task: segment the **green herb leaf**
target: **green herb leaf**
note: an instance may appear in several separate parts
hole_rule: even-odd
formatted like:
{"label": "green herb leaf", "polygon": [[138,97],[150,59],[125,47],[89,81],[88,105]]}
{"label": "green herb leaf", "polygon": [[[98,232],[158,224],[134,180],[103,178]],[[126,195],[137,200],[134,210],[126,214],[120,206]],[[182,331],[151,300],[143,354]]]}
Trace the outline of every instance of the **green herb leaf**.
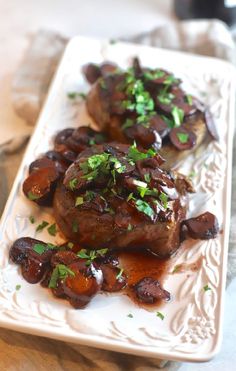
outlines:
{"label": "green herb leaf", "polygon": [[178,141],[179,139],[180,143],[184,143],[183,144],[187,143],[189,138],[189,134],[187,133],[177,133]]}
{"label": "green herb leaf", "polygon": [[135,142],[133,145],[129,147],[128,156],[128,158],[135,162],[137,162],[137,161],[151,157],[153,157],[157,154],[156,153],[153,149],[149,149],[146,153],[142,152],[140,152],[137,148]]}
{"label": "green herb leaf", "polygon": [[132,315],[131,313],[127,315],[127,317],[132,318],[133,318],[133,313]]}
{"label": "green herb leaf", "polygon": [[74,243],[70,242],[67,243],[68,248],[72,249],[74,247]]}
{"label": "green herb leaf", "polygon": [[147,183],[149,183],[151,179],[150,175],[151,174],[148,173],[144,174],[144,178]]}
{"label": "green herb leaf", "polygon": [[194,170],[190,172],[188,176],[190,178],[192,178],[196,176],[197,174]]}
{"label": "green herb leaf", "polygon": [[110,39],[109,43],[112,45],[116,44],[117,42],[118,41],[114,39]]}
{"label": "green herb leaf", "polygon": [[179,127],[183,123],[184,115],[184,111],[176,106],[175,105],[172,109],[171,113],[174,120],[174,123],[175,127]]}
{"label": "green herb leaf", "polygon": [[33,251],[34,251],[40,255],[41,255],[48,250],[56,248],[58,246],[56,246],[52,244],[48,244],[36,243],[33,247]]}
{"label": "green herb leaf", "polygon": [[119,280],[121,278],[124,271],[123,267],[122,269],[121,267],[120,269],[117,275],[116,274],[116,279]]}
{"label": "green herb leaf", "polygon": [[69,186],[72,191],[74,191],[75,190],[78,183],[78,179],[75,178],[69,181]]}
{"label": "green herb leaf", "polygon": [[78,98],[76,97],[80,97],[85,100],[86,98],[86,94],[82,92],[69,92],[67,95],[69,99],[73,99],[71,100]]}
{"label": "green herb leaf", "polygon": [[166,92],[164,89],[161,91],[160,91],[157,97],[160,102],[161,103],[165,105],[167,105],[171,104],[172,100],[176,97],[171,93]]}
{"label": "green herb leaf", "polygon": [[89,145],[92,145],[90,146],[95,145],[95,139],[89,139]]}
{"label": "green herb leaf", "polygon": [[76,205],[76,207],[81,205],[85,202],[84,201],[83,197],[79,196],[80,197],[76,197],[75,207]]}
{"label": "green herb leaf", "polygon": [[193,103],[193,100],[191,95],[186,95],[185,99],[186,97],[186,102],[190,105],[194,104]]}
{"label": "green herb leaf", "polygon": [[47,228],[48,233],[52,236],[56,236],[57,232],[56,223],[53,224]]}
{"label": "green herb leaf", "polygon": [[165,122],[169,128],[174,128],[175,126],[175,122],[171,119],[163,115],[161,115],[161,117]]}
{"label": "green herb leaf", "polygon": [[173,76],[175,75],[171,75],[167,76],[167,77],[163,83],[163,84],[167,85],[171,85],[175,83],[179,83],[179,80],[178,79]]}
{"label": "green herb leaf", "polygon": [[77,254],[77,256],[83,259],[89,259],[89,254],[88,254],[86,249],[81,249]]}
{"label": "green herb leaf", "polygon": [[158,311],[156,314],[156,316],[160,318],[162,320],[164,320],[164,315],[160,312]]}
{"label": "green herb leaf", "polygon": [[143,76],[148,80],[155,80],[161,78],[165,75],[164,71],[162,71],[158,69],[157,70],[144,72]]}
{"label": "green herb leaf", "polygon": [[159,199],[161,200],[162,206],[165,208],[163,209],[167,209],[168,205],[168,197],[165,193],[161,192],[159,196]]}
{"label": "green herb leaf", "polygon": [[205,292],[211,290],[211,289],[208,285],[208,284],[204,286],[203,289]]}
{"label": "green herb leaf", "polygon": [[136,208],[141,212],[145,214],[151,218],[153,218],[155,214],[154,211],[148,203],[142,200],[137,200],[136,203]]}
{"label": "green herb leaf", "polygon": [[18,291],[21,289],[21,286],[22,285],[18,284],[15,286],[15,290]]}
{"label": "green herb leaf", "polygon": [[35,219],[34,216],[29,216],[29,219],[32,225],[33,224],[35,223]]}
{"label": "green herb leaf", "polygon": [[92,191],[87,190],[85,194],[85,201],[89,202],[93,200],[95,197],[95,193]]}
{"label": "green herb leaf", "polygon": [[65,280],[68,276],[69,275],[73,277],[75,276],[75,273],[70,269],[66,266],[62,264],[58,264],[54,269],[52,273],[51,278],[49,284],[49,288],[56,288],[58,279]]}
{"label": "green herb leaf", "polygon": [[27,193],[27,198],[32,201],[36,200],[40,198],[40,195],[36,195],[30,191]]}
{"label": "green herb leaf", "polygon": [[131,200],[132,199],[134,199],[133,194],[134,193],[130,193],[128,197],[127,198],[127,202]]}
{"label": "green herb leaf", "polygon": [[50,224],[46,221],[41,221],[43,222],[39,224],[36,229],[36,232],[40,232],[41,231]]}
{"label": "green herb leaf", "polygon": [[83,259],[86,259],[86,265],[90,265],[93,261],[94,260],[99,257],[99,256],[104,257],[108,250],[107,248],[103,248],[105,249],[95,250],[91,250],[81,249],[77,254],[77,256]]}
{"label": "green herb leaf", "polygon": [[177,273],[179,270],[181,266],[182,265],[176,265],[173,270],[172,273]]}

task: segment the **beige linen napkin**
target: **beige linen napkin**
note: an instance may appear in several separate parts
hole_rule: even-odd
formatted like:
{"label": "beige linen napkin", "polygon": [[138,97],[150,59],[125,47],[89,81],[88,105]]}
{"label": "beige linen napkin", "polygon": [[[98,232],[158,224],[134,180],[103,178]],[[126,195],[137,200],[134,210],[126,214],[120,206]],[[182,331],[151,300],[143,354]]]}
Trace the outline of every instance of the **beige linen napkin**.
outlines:
{"label": "beige linen napkin", "polygon": [[[39,31],[33,38],[23,61],[14,77],[12,100],[15,111],[31,125],[35,123],[54,72],[67,42],[65,38],[53,32],[47,31]],[[126,41],[130,41],[155,46],[182,50],[205,55],[211,55],[233,61],[235,53],[233,40],[227,27],[221,21],[189,21],[172,23],[158,28],[151,32],[136,36]],[[81,357],[80,370],[89,370],[92,363],[92,369],[108,371],[129,370],[142,371],[153,370],[166,366],[166,361],[120,354],[107,351],[97,350],[87,347],[74,345],[70,345]],[[2,176],[0,187],[3,191],[0,197],[0,213],[4,204],[17,167],[21,159],[24,150],[20,149],[15,154],[7,155],[6,152],[16,151],[23,138],[15,138],[12,132],[12,140],[7,143],[0,143],[0,153],[2,149],[0,168]],[[236,192],[232,199],[232,215],[229,260],[228,278],[236,276],[236,232],[234,231],[236,223]],[[178,363],[171,363],[167,370],[177,370]],[[234,164],[233,173],[233,190],[236,180],[236,164]],[[234,153],[236,156],[236,147]]]}

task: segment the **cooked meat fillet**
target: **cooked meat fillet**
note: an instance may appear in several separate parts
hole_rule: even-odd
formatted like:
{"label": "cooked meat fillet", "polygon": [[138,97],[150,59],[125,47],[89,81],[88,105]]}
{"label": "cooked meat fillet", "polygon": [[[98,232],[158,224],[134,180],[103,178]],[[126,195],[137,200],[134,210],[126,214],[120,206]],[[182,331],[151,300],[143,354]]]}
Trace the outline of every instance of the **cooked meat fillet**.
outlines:
{"label": "cooked meat fillet", "polygon": [[193,151],[197,149],[206,137],[208,132],[213,139],[217,138],[213,119],[206,107],[194,97],[185,93],[180,86],[181,81],[168,72],[160,69],[154,70],[143,68],[135,60],[133,69],[126,71],[117,71],[106,76],[100,77],[92,86],[86,101],[88,112],[98,125],[99,128],[107,134],[109,139],[125,143],[136,143],[146,149],[151,147],[162,152],[159,152],[167,159],[165,167],[169,168]]}
{"label": "cooked meat fillet", "polygon": [[162,170],[160,166],[164,160],[152,150],[140,152],[135,146],[122,145],[114,143],[102,145],[98,145],[81,153],[76,162],[69,167],[64,178],[63,184],[58,185],[54,199],[54,213],[58,225],[67,238],[90,249],[108,248],[113,249],[146,248],[161,257],[169,256],[178,249],[180,242],[179,235],[181,222],[185,217],[185,208],[184,199],[177,190],[175,184],[175,176]]}

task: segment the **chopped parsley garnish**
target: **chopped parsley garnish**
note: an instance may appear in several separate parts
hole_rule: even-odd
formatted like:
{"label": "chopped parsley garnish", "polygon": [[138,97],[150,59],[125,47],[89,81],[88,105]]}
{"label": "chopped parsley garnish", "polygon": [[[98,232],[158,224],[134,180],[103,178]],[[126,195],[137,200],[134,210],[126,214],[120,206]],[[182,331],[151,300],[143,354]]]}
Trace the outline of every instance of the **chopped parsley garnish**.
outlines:
{"label": "chopped parsley garnish", "polygon": [[77,99],[75,98],[80,97],[85,100],[86,98],[86,94],[82,92],[69,92],[67,95],[69,99]]}
{"label": "chopped parsley garnish", "polygon": [[193,103],[193,100],[191,95],[186,95],[185,99],[186,97],[186,102],[190,105],[194,104]]}
{"label": "chopped parsley garnish", "polygon": [[164,71],[162,71],[158,69],[157,70],[144,72],[143,76],[148,80],[153,80],[161,78],[165,75]]}
{"label": "chopped parsley garnish", "polygon": [[95,145],[95,139],[89,139],[89,145]]}
{"label": "chopped parsley garnish", "polygon": [[47,228],[48,233],[52,236],[56,236],[57,232],[56,224],[55,223],[51,225]]}
{"label": "chopped parsley garnish", "polygon": [[93,200],[95,197],[95,193],[92,191],[87,190],[84,197],[85,199],[85,201],[89,202]]}
{"label": "chopped parsley garnish", "polygon": [[179,139],[180,143],[184,144],[188,142],[189,136],[189,134],[187,133],[177,133],[178,141]]}
{"label": "chopped parsley garnish", "polygon": [[162,206],[165,208],[163,209],[167,209],[168,205],[168,197],[165,193],[161,192],[159,196],[159,199],[161,200]]}
{"label": "chopped parsley garnish", "polygon": [[175,122],[171,119],[163,115],[161,115],[161,117],[165,122],[169,128],[174,128],[175,126]]}
{"label": "chopped parsley garnish", "polygon": [[208,285],[208,284],[204,286],[203,289],[205,292],[208,291],[212,290],[211,289]]}
{"label": "chopped parsley garnish", "polygon": [[160,318],[162,320],[164,320],[164,315],[160,312],[158,311],[156,314],[156,316]]}
{"label": "chopped parsley garnish", "polygon": [[54,248],[58,247],[52,244],[48,244],[36,243],[33,247],[33,251],[34,251],[40,255],[47,251],[51,249],[56,249]]}
{"label": "chopped parsley garnish", "polygon": [[18,284],[15,286],[15,290],[18,291],[21,289],[21,286],[22,285]]}
{"label": "chopped parsley garnish", "polygon": [[112,45],[116,44],[117,42],[118,41],[114,39],[110,39],[109,43]]}
{"label": "chopped parsley garnish", "polygon": [[35,219],[34,216],[30,215],[32,216],[29,216],[29,219],[32,225],[33,224],[35,223]]}
{"label": "chopped parsley garnish", "polygon": [[124,271],[123,267],[122,269],[121,267],[120,269],[117,275],[116,274],[116,279],[119,280],[121,278]]}
{"label": "chopped parsley garnish", "polygon": [[132,318],[133,318],[133,314],[129,313],[127,316],[127,317]]}
{"label": "chopped parsley garnish", "polygon": [[175,75],[170,75],[164,80],[163,84],[167,85],[171,85],[175,83],[179,83],[179,80],[178,79],[173,76]]}
{"label": "chopped parsley garnish", "polygon": [[68,248],[72,249],[74,247],[74,243],[70,242],[67,243]]}
{"label": "chopped parsley garnish", "polygon": [[43,222],[39,224],[36,229],[36,232],[40,232],[41,231],[50,224],[46,221],[41,221]]}
{"label": "chopped parsley garnish", "polygon": [[136,202],[135,202],[137,210],[138,210],[143,213],[150,217],[151,218],[153,218],[155,214],[154,211],[148,203],[142,200],[136,200]]}
{"label": "chopped parsley garnish", "polygon": [[190,172],[188,176],[190,178],[192,178],[196,176],[197,174],[194,170]]}
{"label": "chopped parsley garnish", "polygon": [[127,231],[131,231],[133,228],[131,224],[128,224]]}
{"label": "chopped parsley garnish", "polygon": [[171,111],[172,116],[174,121],[174,126],[177,127],[181,126],[182,122],[183,124],[184,115],[184,111],[180,108],[176,107],[178,106],[173,106],[172,110]]}
{"label": "chopped parsley garnish", "polygon": [[76,207],[81,205],[85,202],[84,201],[83,197],[79,196],[77,197],[76,198],[75,205]]}
{"label": "chopped parsley garnish", "polygon": [[73,221],[72,226],[72,231],[75,233],[79,232],[78,231],[78,223],[75,221]]}
{"label": "chopped parsley garnish", "polygon": [[93,261],[94,260],[99,257],[104,257],[108,250],[107,248],[103,248],[105,249],[95,250],[91,250],[81,249],[77,254],[77,256],[83,259],[86,259],[86,265],[90,265]]}
{"label": "chopped parsley garnish", "polygon": [[135,163],[137,161],[148,158],[153,157],[156,155],[156,151],[152,150],[154,149],[149,149],[146,153],[142,152],[139,151],[136,146],[136,143],[133,144],[133,145],[129,147],[128,156],[128,158],[134,162]]}
{"label": "chopped parsley garnish", "polygon": [[104,152],[103,153],[94,155],[89,157],[87,160],[80,164],[80,168],[81,168],[84,174],[82,178],[89,180],[93,180],[97,178],[98,176],[102,176],[111,174],[113,178],[113,182],[116,183],[116,173],[121,173],[125,172],[126,168],[126,166],[120,162],[117,158],[108,153]]}
{"label": "chopped parsley garnish", "polygon": [[134,199],[133,194],[134,193],[130,193],[127,198],[127,202],[131,200],[132,199]]}
{"label": "chopped parsley garnish", "polygon": [[177,273],[180,269],[181,265],[176,265],[173,270],[172,273]]}
{"label": "chopped parsley garnish", "polygon": [[63,280],[65,280],[68,276],[75,277],[75,273],[73,271],[63,264],[58,264],[54,269],[52,273],[48,288],[56,288],[58,279]]}
{"label": "chopped parsley garnish", "polygon": [[166,89],[164,89],[160,91],[157,97],[160,103],[165,104],[163,105],[168,105],[172,103],[172,100],[176,97],[171,93],[169,93],[164,90]]}
{"label": "chopped parsley garnish", "polygon": [[149,92],[145,90],[143,83],[140,79],[136,79],[134,72],[132,68],[128,70],[126,78],[126,85],[125,90],[126,94],[128,97],[128,99],[122,102],[123,107],[128,110],[132,112],[134,112],[139,116],[144,116],[149,113],[154,111],[155,105],[153,100]]}
{"label": "chopped parsley garnish", "polygon": [[40,195],[36,195],[31,192],[30,190],[27,194],[27,198],[32,201],[36,200],[40,198]]}
{"label": "chopped parsley garnish", "polygon": [[72,191],[74,191],[75,190],[78,183],[78,179],[75,178],[69,181],[69,186]]}
{"label": "chopped parsley garnish", "polygon": [[147,183],[149,183],[151,179],[150,174],[146,173],[145,175],[144,173],[144,178]]}

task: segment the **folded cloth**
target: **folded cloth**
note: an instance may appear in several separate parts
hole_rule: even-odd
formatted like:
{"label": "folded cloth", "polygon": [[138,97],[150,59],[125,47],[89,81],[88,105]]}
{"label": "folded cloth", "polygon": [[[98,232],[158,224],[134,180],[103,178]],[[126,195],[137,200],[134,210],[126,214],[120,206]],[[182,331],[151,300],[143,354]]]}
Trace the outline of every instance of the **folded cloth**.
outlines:
{"label": "folded cloth", "polygon": [[[54,72],[67,42],[67,39],[51,31],[39,31],[32,40],[28,50],[23,61],[15,75],[13,82],[13,93],[12,98],[15,111],[31,125],[35,123]],[[127,39],[125,40],[138,43],[172,49],[182,50],[200,54],[214,56],[225,59],[230,61],[234,61],[234,43],[227,26],[221,22],[216,20],[210,21],[192,21],[178,22],[159,27],[150,32]],[[75,350],[79,353],[84,361],[84,368],[81,363],[80,370],[87,370],[87,366],[93,360],[93,369],[109,371],[114,370],[134,370],[139,371],[154,370],[166,366],[166,361],[155,359],[140,358],[128,355],[122,355],[107,351],[97,350],[82,346],[70,345]],[[229,267],[230,278],[236,275],[236,229],[232,227],[231,237],[231,245]],[[13,147],[16,151],[17,143],[14,139],[14,132],[10,143],[5,143],[2,149],[10,151]],[[236,196],[233,194],[232,212],[233,210],[232,226],[236,225]],[[233,181],[236,182],[236,163],[233,170]],[[177,363],[171,364],[169,369],[178,369]],[[11,167],[5,168],[5,172],[11,172]]]}

